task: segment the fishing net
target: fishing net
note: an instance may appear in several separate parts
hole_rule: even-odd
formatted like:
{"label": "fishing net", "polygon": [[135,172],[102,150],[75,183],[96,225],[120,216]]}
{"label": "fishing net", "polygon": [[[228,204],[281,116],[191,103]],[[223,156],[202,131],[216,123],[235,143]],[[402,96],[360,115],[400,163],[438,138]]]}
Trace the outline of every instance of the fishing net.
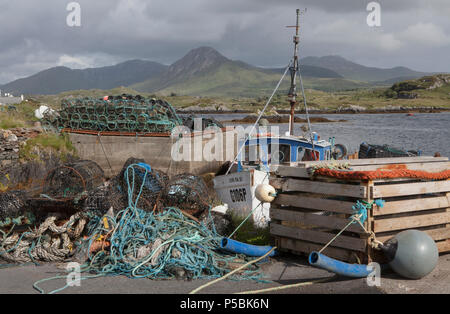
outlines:
{"label": "fishing net", "polygon": [[[43,215],[38,220],[31,216],[25,222],[33,227],[24,232],[17,230],[3,237],[0,249],[0,258],[10,263],[22,263],[42,261],[61,262],[70,259],[85,262],[83,270],[96,274],[92,277],[112,275],[123,275],[133,278],[170,279],[218,278],[248,261],[246,256],[227,253],[219,249],[222,237],[217,233],[211,211],[205,211],[207,205],[198,200],[205,198],[206,187],[201,178],[191,175],[178,176],[170,180],[162,173],[152,169],[141,160],[129,159],[126,168],[122,170],[122,175],[100,185],[96,180],[89,181],[89,175],[95,177],[95,166],[88,167],[88,163],[72,164],[68,167],[78,171],[85,182],[83,192],[88,193],[82,203],[84,209],[70,215],[60,213]],[[47,185],[51,182],[58,184],[65,180],[57,177],[65,174],[69,177],[65,183],[75,185],[75,189],[66,192],[60,187],[53,190],[48,189],[54,196],[69,195],[74,191],[81,191],[79,177],[65,171],[69,168],[59,167],[60,171],[52,172]],[[139,204],[147,204],[139,200],[144,196],[153,201],[156,195],[161,202],[177,204],[182,208],[165,207],[158,211],[140,208]],[[262,279],[257,265],[253,265],[229,278],[238,280],[247,279]],[[0,196],[0,204],[10,205],[14,208],[21,208],[21,194],[8,193]],[[186,212],[190,209],[194,214],[196,206],[203,211],[200,223]],[[38,281],[33,287],[43,292],[37,285]],[[108,211],[113,206],[114,212]]]}
{"label": "fishing net", "polygon": [[439,172],[428,172],[419,170],[399,169],[394,169],[370,171],[359,171],[339,170],[323,168],[319,168],[314,171],[314,176],[323,176],[336,178],[346,180],[372,180],[383,179],[402,178],[406,178],[428,180],[445,180],[450,178],[450,170],[446,170]]}

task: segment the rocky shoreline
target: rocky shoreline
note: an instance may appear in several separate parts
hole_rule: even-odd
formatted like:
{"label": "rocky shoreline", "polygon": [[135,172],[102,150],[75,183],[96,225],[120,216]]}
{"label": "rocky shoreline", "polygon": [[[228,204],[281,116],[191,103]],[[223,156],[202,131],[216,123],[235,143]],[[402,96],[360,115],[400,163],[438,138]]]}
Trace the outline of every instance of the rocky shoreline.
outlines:
{"label": "rocky shoreline", "polygon": [[[351,105],[347,106],[342,106],[334,109],[326,108],[323,109],[319,108],[311,108],[307,111],[311,114],[375,114],[398,113],[438,113],[448,111],[450,111],[450,107],[439,107],[435,106],[431,107],[413,107],[389,106],[373,109],[368,109],[364,107],[355,105]],[[201,108],[196,106],[192,109],[188,107],[181,109],[177,109],[177,112],[184,114],[251,114],[255,112],[254,110],[220,108],[214,109],[210,107]],[[289,109],[276,109],[276,112],[280,114],[289,114]],[[296,114],[305,114],[305,109],[296,110]]]}
{"label": "rocky shoreline", "polygon": [[[280,115],[276,116],[273,115],[269,116],[262,116],[262,119],[266,119],[268,123],[276,124],[289,123],[289,115]],[[223,123],[241,123],[246,124],[255,123],[258,117],[258,116],[254,115],[249,115],[241,119],[237,119],[221,121]],[[310,117],[310,123],[330,123],[343,122],[347,122],[347,120],[339,119],[341,120],[332,120],[322,117]],[[295,117],[295,123],[307,123],[306,119]]]}

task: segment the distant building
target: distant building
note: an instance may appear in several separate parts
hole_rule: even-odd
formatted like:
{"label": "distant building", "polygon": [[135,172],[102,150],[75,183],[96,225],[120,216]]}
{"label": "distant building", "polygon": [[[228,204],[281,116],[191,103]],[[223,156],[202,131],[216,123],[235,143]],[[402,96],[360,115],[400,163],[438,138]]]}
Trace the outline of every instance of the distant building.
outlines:
{"label": "distant building", "polygon": [[24,99],[24,96],[22,95],[19,97],[15,97],[10,93],[4,93],[4,95],[0,89],[0,105],[12,105],[21,103]]}

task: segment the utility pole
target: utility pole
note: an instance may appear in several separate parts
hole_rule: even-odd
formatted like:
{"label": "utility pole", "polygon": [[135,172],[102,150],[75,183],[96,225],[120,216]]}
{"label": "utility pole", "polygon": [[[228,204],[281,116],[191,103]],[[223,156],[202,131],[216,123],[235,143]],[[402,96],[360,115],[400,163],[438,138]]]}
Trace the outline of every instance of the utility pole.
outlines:
{"label": "utility pole", "polygon": [[300,19],[300,11],[298,8],[296,11],[296,26],[287,26],[290,27],[295,27],[296,31],[293,38],[294,46],[294,57],[292,66],[290,68],[291,82],[290,89],[288,95],[288,99],[290,103],[290,117],[289,134],[294,136],[295,107],[297,103],[297,81],[296,83],[297,72],[299,71],[298,60],[298,45],[300,41],[299,37]]}

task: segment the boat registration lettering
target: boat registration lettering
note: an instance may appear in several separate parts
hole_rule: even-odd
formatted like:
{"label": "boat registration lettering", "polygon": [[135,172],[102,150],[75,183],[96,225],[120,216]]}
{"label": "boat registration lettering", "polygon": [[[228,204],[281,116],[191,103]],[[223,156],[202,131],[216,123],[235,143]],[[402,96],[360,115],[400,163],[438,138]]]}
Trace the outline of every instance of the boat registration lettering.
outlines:
{"label": "boat registration lettering", "polygon": [[240,188],[236,189],[232,189],[230,190],[230,194],[232,202],[246,202],[246,189],[244,188]]}
{"label": "boat registration lettering", "polygon": [[243,180],[243,178],[241,177],[233,177],[229,179],[229,183],[242,182]]}

